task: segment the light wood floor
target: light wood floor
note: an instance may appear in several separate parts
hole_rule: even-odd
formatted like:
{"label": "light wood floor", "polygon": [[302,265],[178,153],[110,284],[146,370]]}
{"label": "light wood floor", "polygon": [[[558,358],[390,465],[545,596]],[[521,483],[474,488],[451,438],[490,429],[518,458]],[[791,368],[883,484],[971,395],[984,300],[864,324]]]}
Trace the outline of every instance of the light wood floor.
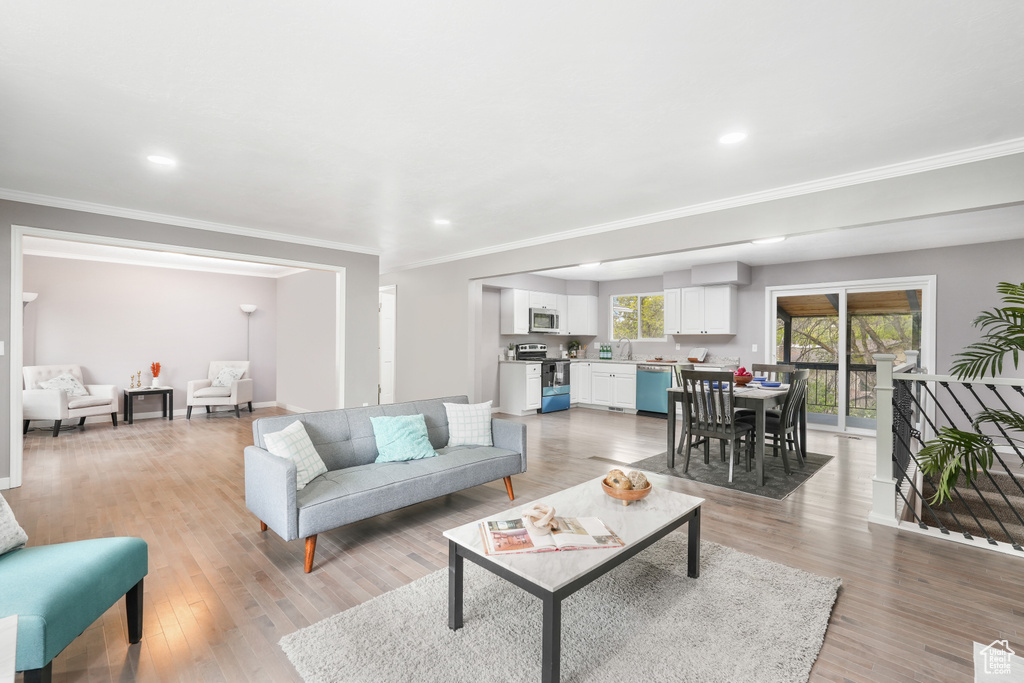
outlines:
{"label": "light wood floor", "polygon": [[[102,422],[52,439],[47,431],[32,431],[25,437],[24,486],[4,493],[34,545],[112,535],[137,535],[149,541],[151,570],[146,580],[144,638],[140,645],[127,647],[122,600],[56,658],[53,671],[56,681],[290,681],[299,679],[276,643],[281,636],[447,566],[446,545],[440,531],[510,507],[500,480],[320,535],[313,574],[302,573],[303,541],[283,542],[271,531],[262,533],[244,505],[242,448],[251,442],[251,418],[244,412],[240,421],[227,413],[173,420],[146,420],[116,428]],[[972,680],[972,640],[986,643],[1005,638],[1018,653],[1024,652],[1024,560],[868,525],[873,442],[813,433],[810,448],[838,456],[784,502],[678,480],[673,488],[706,498],[701,532],[707,539],[818,574],[840,576],[844,581],[812,680],[857,681]],[[529,472],[513,478],[518,501],[525,502],[606,472],[610,465],[593,457],[629,462],[664,451],[665,420],[576,409],[564,412],[518,419],[529,425]],[[258,409],[253,417],[280,412]]]}

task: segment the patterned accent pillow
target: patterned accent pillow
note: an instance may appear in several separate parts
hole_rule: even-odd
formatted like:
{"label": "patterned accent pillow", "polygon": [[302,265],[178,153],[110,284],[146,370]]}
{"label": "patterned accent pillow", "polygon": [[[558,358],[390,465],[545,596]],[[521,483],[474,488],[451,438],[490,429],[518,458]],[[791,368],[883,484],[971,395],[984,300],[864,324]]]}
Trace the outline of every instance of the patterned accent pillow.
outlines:
{"label": "patterned accent pillow", "polygon": [[211,387],[230,387],[234,381],[239,380],[245,371],[240,368],[225,367],[221,369],[217,376],[213,381]]}
{"label": "patterned accent pillow", "polygon": [[5,499],[0,494],[0,555],[25,545],[28,540],[27,534],[18,523],[11,509]]}
{"label": "patterned accent pillow", "polygon": [[316,477],[329,471],[313,445],[301,421],[297,420],[281,431],[264,435],[264,441],[269,452],[276,456],[292,460],[296,466],[296,489],[301,490]]}
{"label": "patterned accent pillow", "polygon": [[493,446],[491,427],[491,409],[492,401],[483,403],[467,405],[463,404],[443,403],[447,415],[449,432],[449,447],[466,445]]}
{"label": "patterned accent pillow", "polygon": [[379,456],[375,459],[375,463],[396,462],[429,458],[438,455],[430,443],[424,415],[414,415],[370,417],[371,423]]}
{"label": "patterned accent pillow", "polygon": [[88,391],[74,376],[69,373],[65,373],[51,379],[40,382],[39,386],[45,389],[56,389],[64,391],[70,396],[89,396]]}

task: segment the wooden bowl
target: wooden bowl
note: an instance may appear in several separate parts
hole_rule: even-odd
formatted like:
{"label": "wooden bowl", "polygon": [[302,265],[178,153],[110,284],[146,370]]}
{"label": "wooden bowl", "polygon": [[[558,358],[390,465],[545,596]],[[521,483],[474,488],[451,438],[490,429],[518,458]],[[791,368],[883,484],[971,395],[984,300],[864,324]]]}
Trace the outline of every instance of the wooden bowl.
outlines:
{"label": "wooden bowl", "polygon": [[753,378],[752,376],[748,375],[744,376],[734,375],[734,384],[741,386],[748,384]]}
{"label": "wooden bowl", "polygon": [[611,497],[622,501],[623,505],[627,506],[632,502],[640,500],[647,496],[653,488],[649,481],[645,489],[618,489],[608,486],[603,480],[601,483],[605,493]]}

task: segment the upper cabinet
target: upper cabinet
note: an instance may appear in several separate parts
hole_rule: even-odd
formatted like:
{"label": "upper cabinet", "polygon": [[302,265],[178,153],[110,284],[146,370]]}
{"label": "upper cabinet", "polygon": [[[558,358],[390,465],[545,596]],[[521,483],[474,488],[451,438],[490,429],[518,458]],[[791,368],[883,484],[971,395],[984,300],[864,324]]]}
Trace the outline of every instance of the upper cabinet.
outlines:
{"label": "upper cabinet", "polygon": [[664,312],[665,334],[701,335],[708,334],[735,335],[737,328],[737,294],[736,287],[732,285],[716,285],[718,286],[695,287],[665,290]]}
{"label": "upper cabinet", "polygon": [[598,297],[587,295],[567,295],[567,309],[561,309],[561,323],[563,334],[572,335],[594,336],[598,335]]}
{"label": "upper cabinet", "polygon": [[557,299],[558,295],[550,293],[540,292],[531,292],[529,294],[529,308],[542,308],[558,310],[557,307]]}
{"label": "upper cabinet", "polygon": [[525,290],[511,289],[502,289],[500,296],[500,335],[529,334],[529,310],[531,306],[530,296],[531,292]]}

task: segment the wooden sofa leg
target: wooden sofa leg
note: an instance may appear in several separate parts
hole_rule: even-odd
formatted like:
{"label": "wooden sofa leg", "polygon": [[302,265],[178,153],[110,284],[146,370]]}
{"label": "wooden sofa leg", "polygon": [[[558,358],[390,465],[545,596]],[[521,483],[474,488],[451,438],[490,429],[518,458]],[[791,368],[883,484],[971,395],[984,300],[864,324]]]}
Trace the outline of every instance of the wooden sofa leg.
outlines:
{"label": "wooden sofa leg", "polygon": [[30,420],[23,420],[23,435],[26,435],[29,428]]}
{"label": "wooden sofa leg", "polygon": [[267,531],[268,527],[264,521],[260,520],[260,531],[263,532]]}
{"label": "wooden sofa leg", "polygon": [[253,408],[252,401],[249,401],[248,404],[248,410],[251,414],[253,412]]}
{"label": "wooden sofa leg", "polygon": [[513,491],[511,477],[506,475],[503,479],[509,499],[512,501],[514,500],[514,495]]}
{"label": "wooden sofa leg", "polygon": [[53,437],[55,438],[59,436],[60,428],[62,420],[55,420],[53,430]]}
{"label": "wooden sofa leg", "polygon": [[186,419],[190,419],[191,417],[192,407],[194,406],[188,405],[187,408]]}
{"label": "wooden sofa leg", "polygon": [[305,573],[311,573],[316,545],[317,536],[315,534],[305,539],[305,558],[304,567]]}
{"label": "wooden sofa leg", "polygon": [[236,418],[240,418],[240,409],[239,405],[236,404],[234,407],[236,416]]}
{"label": "wooden sofa leg", "polygon": [[43,667],[38,669],[26,670],[24,673],[24,683],[51,683],[52,677],[52,660]]}
{"label": "wooden sofa leg", "polygon": [[116,411],[111,413],[112,424],[115,428],[118,426],[117,421],[117,413]]}
{"label": "wooden sofa leg", "polygon": [[143,589],[144,579],[140,579],[140,581],[127,592],[125,597],[126,601],[127,623],[129,642],[133,644],[139,643],[142,637],[143,625]]}

